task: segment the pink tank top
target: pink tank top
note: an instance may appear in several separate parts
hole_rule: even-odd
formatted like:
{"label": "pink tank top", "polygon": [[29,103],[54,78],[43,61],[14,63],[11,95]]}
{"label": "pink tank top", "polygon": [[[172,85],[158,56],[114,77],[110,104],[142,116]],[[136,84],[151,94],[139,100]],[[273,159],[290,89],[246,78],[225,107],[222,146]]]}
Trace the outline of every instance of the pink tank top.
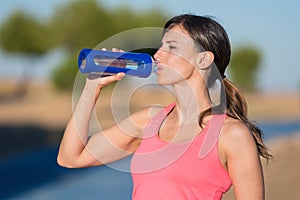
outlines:
{"label": "pink tank top", "polygon": [[217,200],[221,199],[223,194],[231,187],[231,181],[227,172],[223,167],[219,159],[218,148],[217,142],[221,128],[227,115],[214,115],[202,132],[191,141],[179,143],[166,142],[160,139],[158,133],[162,122],[169,112],[174,108],[175,104],[171,104],[163,109],[150,121],[144,132],[143,139],[139,147],[132,158],[131,165],[131,172],[133,183],[133,192],[132,196],[133,200],[156,200],[160,199],[169,200],[200,200]]}

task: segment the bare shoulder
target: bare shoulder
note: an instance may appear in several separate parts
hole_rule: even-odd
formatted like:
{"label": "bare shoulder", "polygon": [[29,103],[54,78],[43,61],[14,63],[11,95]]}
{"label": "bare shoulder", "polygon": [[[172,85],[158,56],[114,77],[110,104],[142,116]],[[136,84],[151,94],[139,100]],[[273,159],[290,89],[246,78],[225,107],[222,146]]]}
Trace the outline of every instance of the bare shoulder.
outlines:
{"label": "bare shoulder", "polygon": [[138,110],[138,111],[135,112],[130,116],[138,120],[142,121],[147,122],[161,111],[164,107],[159,105],[151,105],[153,106],[148,106]]}
{"label": "bare shoulder", "polygon": [[127,126],[124,124],[132,124],[132,127],[135,127],[136,130],[137,128],[140,135],[143,131],[143,130],[147,125],[152,118],[164,108],[163,106],[155,105],[151,106],[145,107],[134,112],[126,119],[119,124],[119,125],[123,126]]}
{"label": "bare shoulder", "polygon": [[223,127],[222,132],[220,136],[219,143],[220,148],[226,157],[244,153],[245,152],[249,153],[251,152],[257,154],[257,149],[256,144],[254,138],[252,134],[246,125],[242,122],[236,119],[234,119],[230,117],[228,117],[225,121]]}
{"label": "bare shoulder", "polygon": [[219,140],[219,153],[222,164],[228,172],[231,180],[234,187],[234,191],[236,199],[263,199],[264,192],[263,179],[261,164],[257,147],[254,137],[252,133],[244,123],[238,120],[228,117],[225,121]]}
{"label": "bare shoulder", "polygon": [[222,131],[222,135],[225,139],[236,140],[243,140],[247,138],[249,139],[249,137],[252,138],[252,135],[247,126],[242,122],[236,119],[229,117],[228,116],[224,123]]}

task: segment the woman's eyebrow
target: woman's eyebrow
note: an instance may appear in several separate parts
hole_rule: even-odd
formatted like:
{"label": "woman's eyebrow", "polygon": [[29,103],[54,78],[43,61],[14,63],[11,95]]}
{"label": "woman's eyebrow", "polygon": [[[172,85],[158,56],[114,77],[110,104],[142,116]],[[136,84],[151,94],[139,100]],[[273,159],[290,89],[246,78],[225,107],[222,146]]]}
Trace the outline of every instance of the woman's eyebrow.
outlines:
{"label": "woman's eyebrow", "polygon": [[168,43],[179,43],[175,40],[169,40],[164,43],[170,44]]}
{"label": "woman's eyebrow", "polygon": [[174,43],[178,44],[179,42],[175,40],[166,40],[168,41],[163,41],[162,40],[161,45],[165,44],[169,44]]}

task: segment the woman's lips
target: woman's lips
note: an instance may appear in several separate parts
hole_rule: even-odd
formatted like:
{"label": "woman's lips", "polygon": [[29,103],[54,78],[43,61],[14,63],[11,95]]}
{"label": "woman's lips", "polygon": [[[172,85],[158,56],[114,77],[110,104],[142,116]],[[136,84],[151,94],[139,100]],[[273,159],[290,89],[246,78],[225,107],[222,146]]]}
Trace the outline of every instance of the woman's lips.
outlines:
{"label": "woman's lips", "polygon": [[155,72],[158,73],[162,71],[163,69],[164,71],[164,67],[162,65],[156,64],[156,68]]}

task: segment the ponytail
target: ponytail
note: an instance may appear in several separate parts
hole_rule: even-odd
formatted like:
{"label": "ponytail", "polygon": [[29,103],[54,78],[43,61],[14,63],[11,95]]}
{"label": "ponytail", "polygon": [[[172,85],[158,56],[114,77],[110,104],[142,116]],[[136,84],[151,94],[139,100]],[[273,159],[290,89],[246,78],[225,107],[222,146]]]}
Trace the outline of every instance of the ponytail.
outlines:
{"label": "ponytail", "polygon": [[268,160],[273,157],[269,152],[269,150],[265,145],[262,138],[263,134],[263,132],[252,122],[248,119],[248,114],[247,103],[245,99],[238,89],[231,81],[224,77],[223,82],[226,98],[226,105],[222,106],[222,105],[212,108],[210,108],[201,113],[199,117],[199,123],[201,127],[204,117],[211,114],[215,114],[226,113],[226,115],[233,118],[238,120],[247,126],[249,130],[252,134],[256,144],[259,155],[267,159]]}
{"label": "ponytail", "polygon": [[198,50],[211,51],[214,55],[214,65],[217,67],[211,67],[212,70],[208,78],[207,86],[210,88],[215,84],[220,75],[222,76],[223,84],[221,84],[221,100],[220,105],[214,106],[200,113],[199,120],[199,125],[202,127],[204,117],[213,114],[226,114],[231,117],[238,120],[247,126],[250,132],[253,134],[259,154],[266,159],[272,158],[272,156],[263,142],[262,137],[262,131],[253,123],[248,119],[247,104],[244,98],[233,84],[228,79],[224,78],[224,73],[230,61],[231,53],[230,41],[224,28],[218,23],[210,17],[191,15],[185,14],[183,15],[176,16],[167,21],[164,27],[165,30],[170,29],[176,25],[181,25],[193,40]]}

